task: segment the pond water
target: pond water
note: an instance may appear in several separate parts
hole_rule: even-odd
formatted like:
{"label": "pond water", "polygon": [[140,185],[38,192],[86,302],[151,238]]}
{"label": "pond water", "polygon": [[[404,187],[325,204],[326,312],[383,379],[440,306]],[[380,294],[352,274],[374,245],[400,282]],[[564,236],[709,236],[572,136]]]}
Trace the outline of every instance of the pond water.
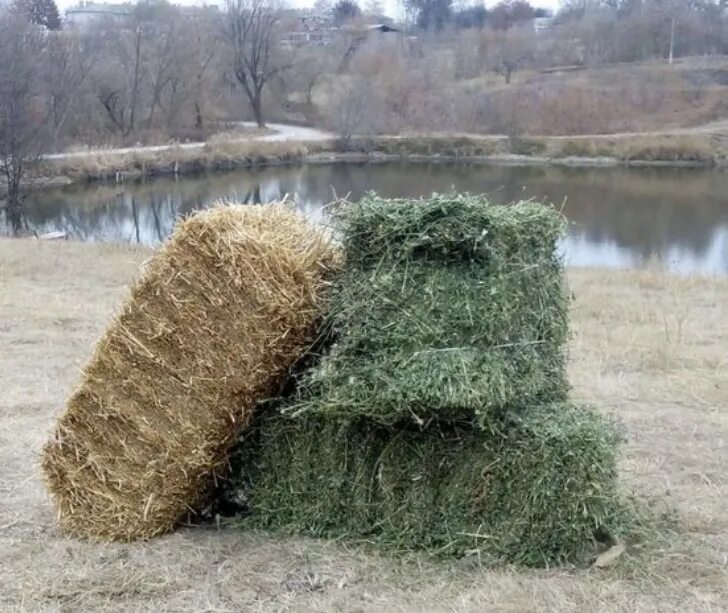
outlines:
{"label": "pond water", "polygon": [[83,185],[36,192],[26,203],[29,227],[37,232],[64,231],[74,238],[91,241],[135,242],[153,245],[166,238],[178,218],[221,199],[249,202],[277,200],[288,194],[305,214],[317,220],[325,219],[324,204],[337,197],[357,198],[370,189],[388,197],[417,197],[452,190],[486,193],[496,202],[535,198],[561,206],[571,223],[570,231],[562,246],[569,266],[640,267],[654,261],[679,273],[728,274],[728,172],[682,168],[604,168],[528,167],[454,163],[385,163],[375,164],[339,164],[288,166],[112,184]]}

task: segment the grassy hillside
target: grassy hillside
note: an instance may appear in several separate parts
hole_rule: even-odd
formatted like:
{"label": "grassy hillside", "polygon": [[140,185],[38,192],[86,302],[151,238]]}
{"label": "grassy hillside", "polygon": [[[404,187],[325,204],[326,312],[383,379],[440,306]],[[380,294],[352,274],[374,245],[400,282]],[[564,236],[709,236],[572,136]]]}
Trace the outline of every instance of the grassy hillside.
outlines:
{"label": "grassy hillside", "polygon": [[434,79],[419,75],[407,63],[377,62],[379,73],[371,68],[372,58],[365,58],[345,73],[325,75],[318,80],[312,97],[313,106],[309,111],[310,118],[335,127],[340,106],[354,103],[357,79],[365,79],[370,89],[371,109],[347,121],[360,124],[358,131],[396,132],[402,130],[427,130],[527,135],[571,135],[662,131],[694,127],[728,118],[728,57],[710,56],[678,59],[671,65],[664,61],[606,65],[598,67],[573,66],[515,71],[509,84],[499,74],[482,70],[478,77],[462,78],[458,75],[458,61],[444,52],[440,58],[443,64]]}

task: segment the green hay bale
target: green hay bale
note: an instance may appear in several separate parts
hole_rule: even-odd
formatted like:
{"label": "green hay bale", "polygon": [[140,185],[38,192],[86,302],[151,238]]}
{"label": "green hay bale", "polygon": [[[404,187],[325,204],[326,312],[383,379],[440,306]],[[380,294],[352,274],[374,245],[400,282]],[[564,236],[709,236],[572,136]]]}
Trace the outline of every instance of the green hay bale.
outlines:
{"label": "green hay bale", "polygon": [[430,200],[385,200],[371,194],[358,203],[346,205],[338,215],[348,264],[334,291],[328,324],[336,341],[331,353],[302,379],[302,399],[291,410],[348,419],[364,417],[388,426],[409,418],[421,425],[432,420],[476,419],[483,428],[505,411],[517,406],[565,400],[568,387],[564,366],[568,302],[561,259],[556,255],[556,244],[564,229],[564,218],[551,207],[527,201],[504,207],[490,204],[485,198],[466,195],[433,196]]}
{"label": "green hay bale", "polygon": [[551,207],[532,201],[523,201],[505,205],[492,205],[484,195],[456,194],[433,194],[432,198],[416,200],[381,198],[370,192],[357,203],[347,203],[336,214],[341,224],[343,244],[350,266],[361,268],[375,268],[384,260],[399,262],[410,260],[452,262],[476,260],[493,271],[504,267],[508,270],[520,260],[523,265],[536,264],[553,257],[555,242],[564,231],[564,218]]}
{"label": "green hay bale", "polygon": [[619,437],[614,426],[589,409],[559,404],[532,408],[524,417],[514,417],[499,435],[458,427],[392,431],[364,422],[343,422],[317,417],[291,419],[279,416],[263,419],[251,437],[239,446],[238,469],[239,487],[250,502],[250,515],[243,520],[243,526],[296,534],[367,541],[394,551],[426,550],[438,555],[478,555],[483,562],[505,561],[532,566],[581,561],[592,552],[596,537],[620,534],[624,520],[616,488],[615,452]]}

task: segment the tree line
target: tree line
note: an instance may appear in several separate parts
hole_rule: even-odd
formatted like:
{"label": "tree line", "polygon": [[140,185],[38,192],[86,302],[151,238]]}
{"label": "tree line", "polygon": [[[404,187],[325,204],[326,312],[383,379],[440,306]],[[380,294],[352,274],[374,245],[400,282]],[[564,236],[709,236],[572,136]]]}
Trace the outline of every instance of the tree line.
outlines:
{"label": "tree line", "polygon": [[[17,227],[27,169],[43,154],[81,144],[126,145],[137,143],[205,138],[230,123],[251,118],[263,127],[267,117],[286,118],[295,112],[298,118],[334,129],[345,139],[353,133],[427,129],[509,132],[550,105],[562,92],[541,91],[515,95],[488,85],[460,86],[494,74],[508,87],[520,69],[570,65],[588,66],[695,55],[728,53],[728,21],[725,0],[571,0],[538,32],[532,20],[548,14],[524,0],[505,0],[487,10],[483,4],[454,5],[452,0],[403,0],[403,22],[385,21],[378,0],[361,7],[353,0],[318,1],[317,11],[331,20],[322,28],[336,35],[319,42],[290,35],[302,26],[299,13],[278,5],[276,0],[226,0],[224,7],[187,12],[163,0],[140,0],[122,18],[98,18],[74,29],[63,23],[53,0],[16,0],[0,5],[0,174],[5,181],[3,206],[10,224]],[[607,108],[581,91],[574,105],[601,110],[585,117],[583,124],[598,122]],[[570,118],[572,132],[583,127],[573,123],[574,111],[559,102],[561,115]],[[389,22],[388,34],[371,34],[370,25]]]}

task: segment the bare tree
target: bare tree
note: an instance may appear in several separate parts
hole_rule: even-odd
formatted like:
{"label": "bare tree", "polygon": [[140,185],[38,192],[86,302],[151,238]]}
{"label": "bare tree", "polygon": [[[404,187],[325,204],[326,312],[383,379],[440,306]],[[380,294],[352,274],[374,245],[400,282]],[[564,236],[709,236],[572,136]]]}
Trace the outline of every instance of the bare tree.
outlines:
{"label": "bare tree", "polygon": [[44,42],[44,35],[38,27],[32,24],[23,16],[15,14],[0,14],[0,173],[6,180],[6,218],[11,229],[15,234],[23,228],[23,198],[21,189],[29,165],[41,155],[46,133],[44,129],[45,113],[39,93],[39,77],[41,70],[41,58]]}
{"label": "bare tree", "polygon": [[342,148],[346,150],[349,148],[353,135],[362,128],[365,122],[368,105],[367,93],[362,85],[358,83],[354,85],[348,85],[340,91],[333,102],[328,121],[330,127],[338,134]]}
{"label": "bare tree", "polygon": [[361,14],[361,10],[358,4],[353,0],[339,0],[334,5],[332,9],[332,14],[334,22],[337,26],[341,26],[348,22],[358,18]]}
{"label": "bare tree", "polygon": [[82,40],[77,36],[68,36],[62,33],[58,33],[49,37],[47,59],[44,80],[48,98],[49,122],[53,149],[59,149],[60,136],[66,122],[74,107],[77,96],[87,77],[95,58],[84,53],[82,49]]}
{"label": "bare tree", "polygon": [[152,129],[155,113],[161,105],[163,96],[175,83],[179,83],[179,77],[183,72],[189,42],[182,35],[183,30],[181,20],[175,7],[165,2],[147,2],[138,4],[135,10],[138,22],[145,31],[145,36],[141,39],[145,49],[142,55],[143,71],[148,77],[148,98],[146,106],[146,115],[145,126],[148,131]]}
{"label": "bare tree", "polygon": [[35,24],[52,31],[61,29],[61,21],[57,5],[54,0],[15,0],[12,5],[13,10],[25,15],[28,20]]}
{"label": "bare tree", "polygon": [[535,8],[526,0],[503,0],[488,11],[488,21],[493,29],[504,31],[538,17],[546,17],[545,9]]}
{"label": "bare tree", "polygon": [[[126,140],[133,136],[137,138],[142,133],[148,136],[157,130],[176,126],[181,105],[193,95],[193,90],[199,85],[197,77],[206,70],[209,59],[202,59],[203,67],[197,65],[201,45],[208,46],[207,40],[203,44],[190,24],[182,18],[176,8],[164,2],[145,2],[137,4],[123,27],[100,28],[94,32],[98,61],[93,72],[93,90],[111,126]],[[210,48],[216,46],[210,41]]]}
{"label": "bare tree", "polygon": [[505,32],[495,31],[485,34],[483,47],[485,51],[487,64],[494,72],[502,76],[506,84],[510,83],[514,73],[528,63],[533,61],[535,53],[535,44],[533,34],[524,28],[513,28]]}
{"label": "bare tree", "polygon": [[193,69],[192,95],[194,100],[195,120],[195,128],[199,131],[203,130],[205,121],[204,116],[204,94],[206,79],[211,72],[210,68],[214,60],[219,54],[219,37],[215,36],[208,21],[195,20],[192,25],[191,48],[192,57],[190,64]]}
{"label": "bare tree", "polygon": [[243,89],[252,109],[255,120],[259,127],[264,127],[263,98],[264,89],[271,79],[289,66],[280,56],[280,50],[275,47],[280,12],[272,0],[226,0],[226,32],[231,49],[234,74]]}
{"label": "bare tree", "polygon": [[371,84],[365,79],[358,78],[348,81],[342,85],[332,98],[327,113],[327,126],[339,136],[339,143],[343,150],[348,150],[351,145],[352,138],[357,135],[368,135],[380,133],[386,119],[385,115],[387,114],[386,104],[375,92],[373,95]]}
{"label": "bare tree", "polygon": [[143,22],[134,23],[134,29],[100,30],[93,32],[97,38],[98,50],[101,60],[96,65],[93,76],[95,94],[104,111],[112,129],[116,130],[125,139],[133,133],[136,128],[141,86],[144,75],[143,69],[145,28]]}
{"label": "bare tree", "polygon": [[313,107],[313,95],[317,84],[324,75],[334,73],[338,66],[342,52],[333,45],[325,47],[321,46],[307,46],[297,49],[294,66],[286,75],[286,91],[302,92],[304,103],[308,107]]}
{"label": "bare tree", "polygon": [[452,15],[452,0],[409,0],[409,3],[415,8],[417,17],[416,20],[418,26],[423,30],[435,32],[442,30],[451,19]]}

